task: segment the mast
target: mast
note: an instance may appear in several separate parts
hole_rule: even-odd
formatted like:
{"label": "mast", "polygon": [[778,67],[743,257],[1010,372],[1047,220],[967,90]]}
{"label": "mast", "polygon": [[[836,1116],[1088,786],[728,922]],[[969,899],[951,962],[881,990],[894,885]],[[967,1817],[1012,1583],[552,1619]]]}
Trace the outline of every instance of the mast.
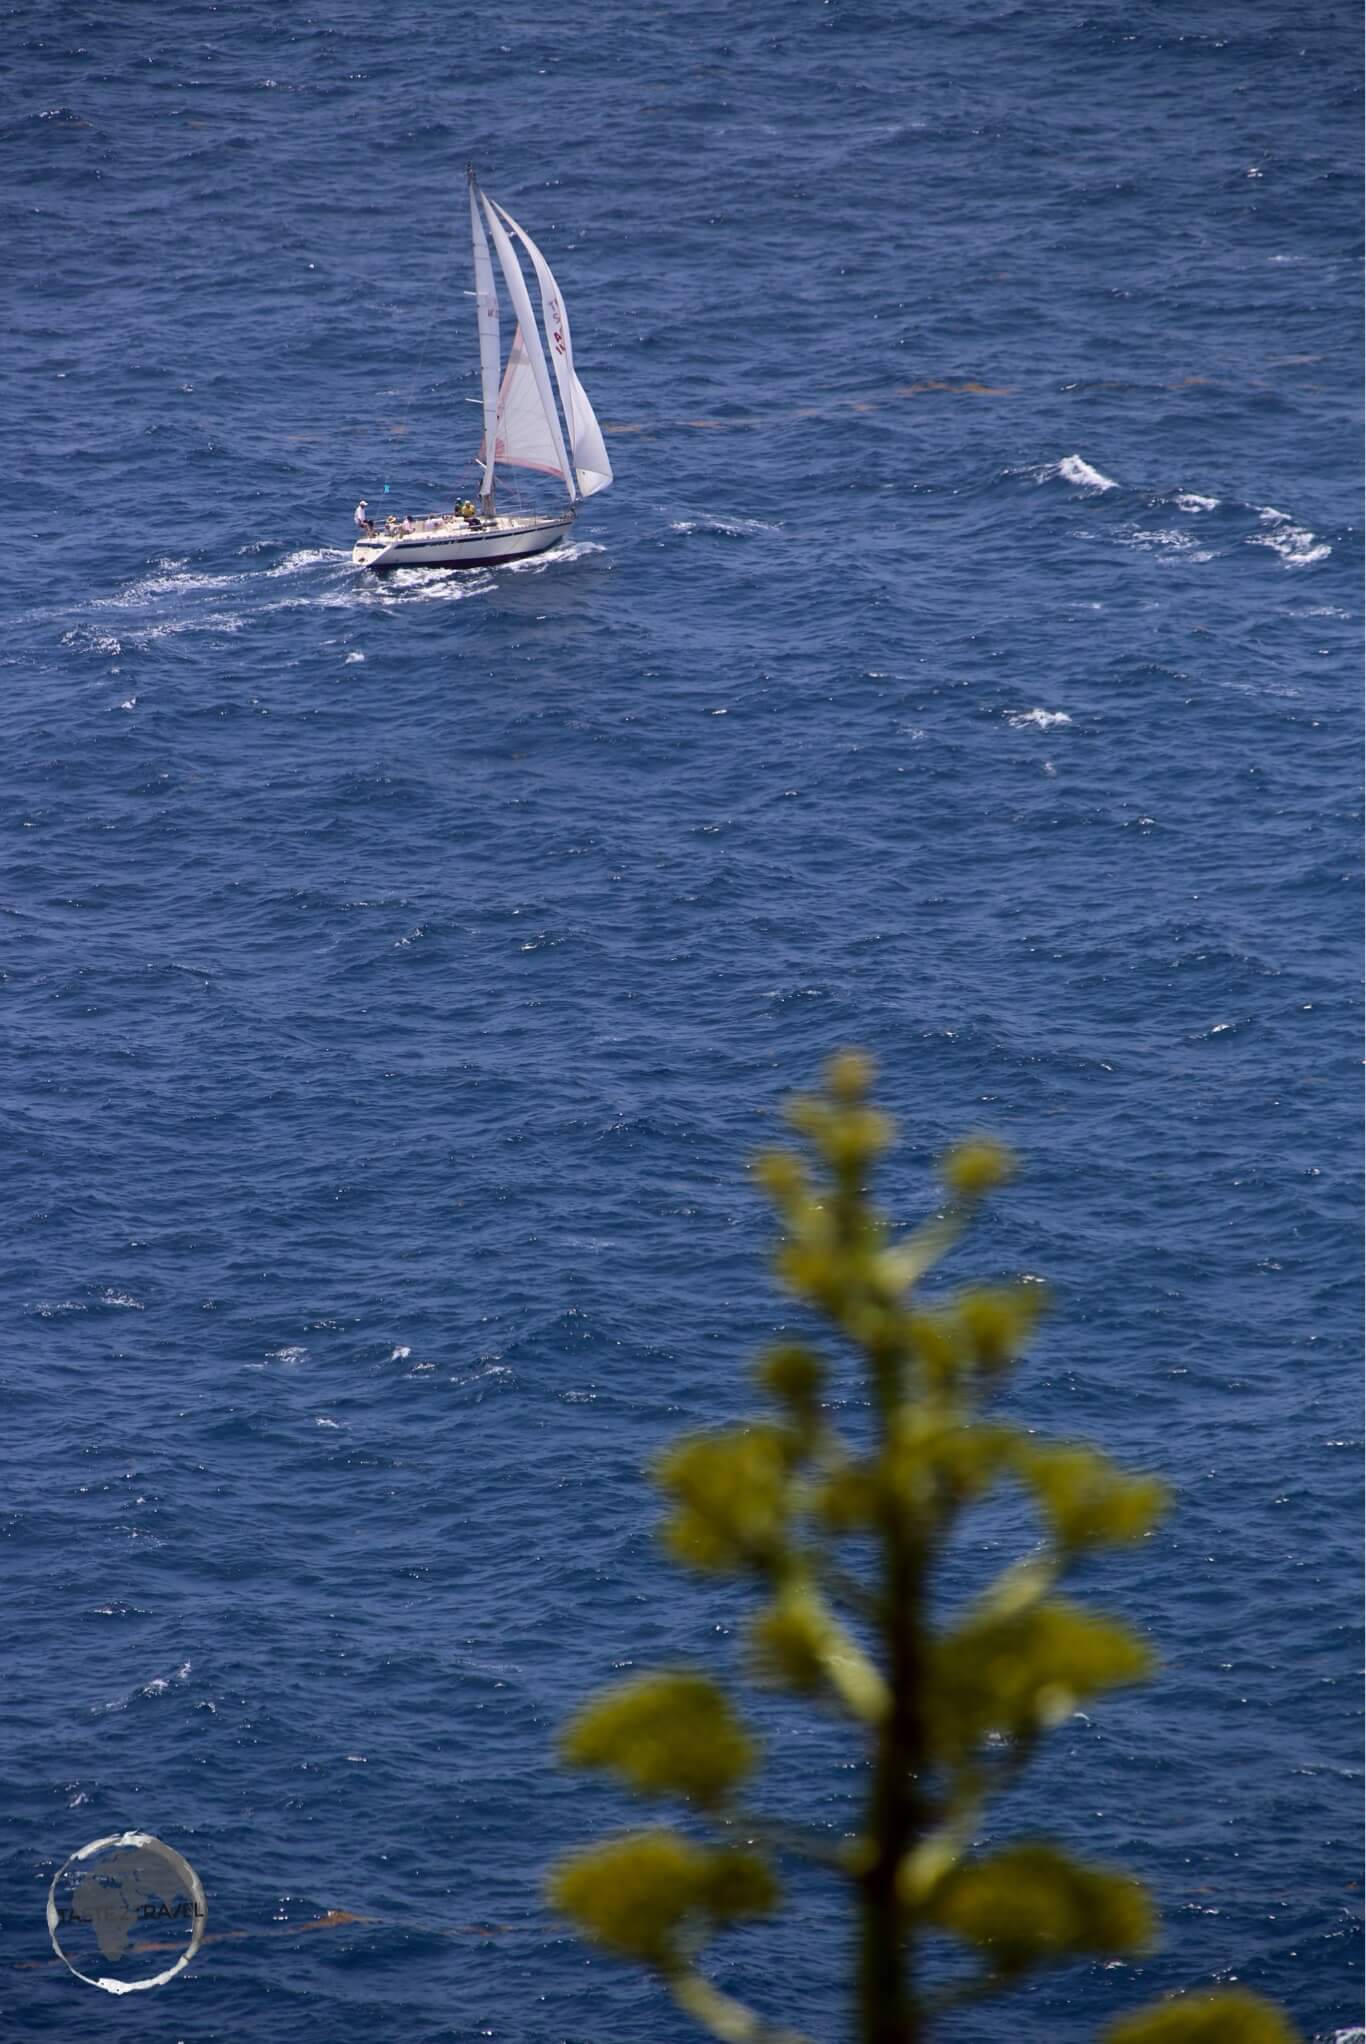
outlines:
{"label": "mast", "polygon": [[485,516],[494,516],[494,470],[501,361],[499,325],[499,308],[488,241],[478,207],[479,191],[473,163],[467,165],[479,343],[483,421],[483,453],[484,473],[480,501]]}

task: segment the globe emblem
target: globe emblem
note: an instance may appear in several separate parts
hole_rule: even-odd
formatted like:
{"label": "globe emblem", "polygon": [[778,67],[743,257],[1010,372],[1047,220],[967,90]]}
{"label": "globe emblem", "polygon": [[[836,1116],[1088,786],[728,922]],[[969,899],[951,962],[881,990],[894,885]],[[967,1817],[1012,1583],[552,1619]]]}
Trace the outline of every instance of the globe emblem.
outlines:
{"label": "globe emblem", "polygon": [[54,1950],[77,1977],[116,1995],[160,1986],[186,1967],[202,1941],[206,1917],[205,1894],[195,1871],[179,1853],[152,1835],[128,1832],[96,1840],[71,1856],[53,1878],[48,1894],[47,1921]]}

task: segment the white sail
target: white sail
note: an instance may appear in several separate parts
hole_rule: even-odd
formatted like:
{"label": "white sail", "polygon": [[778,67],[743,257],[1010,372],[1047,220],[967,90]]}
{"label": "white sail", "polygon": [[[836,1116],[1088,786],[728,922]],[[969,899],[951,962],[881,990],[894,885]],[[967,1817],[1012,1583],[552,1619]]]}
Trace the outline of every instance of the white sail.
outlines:
{"label": "white sail", "polygon": [[532,362],[524,342],[520,323],[515,331],[497,401],[492,455],[486,438],[478,457],[491,475],[494,461],[535,470],[564,479],[564,449],[557,429],[552,436]]}
{"label": "white sail", "polygon": [[609,485],[614,478],[598,421],[574,369],[568,313],[552,271],[534,241],[503,207],[491,203],[527,249],[539,283],[545,332],[569,431],[570,447],[580,495],[585,498]]}
{"label": "white sail", "polygon": [[[525,283],[514,250],[486,197],[483,210],[518,322],[518,330],[500,395],[496,457],[510,464],[545,469],[560,476],[572,501],[576,493],[573,472],[564,444],[544,356]],[[536,421],[529,398],[533,395],[542,417]],[[554,461],[546,461],[547,435]]]}
{"label": "white sail", "polygon": [[493,489],[501,350],[499,308],[487,238],[478,212],[474,174],[470,172],[470,211],[478,322],[484,433],[479,458],[484,466],[483,495],[490,498]]}

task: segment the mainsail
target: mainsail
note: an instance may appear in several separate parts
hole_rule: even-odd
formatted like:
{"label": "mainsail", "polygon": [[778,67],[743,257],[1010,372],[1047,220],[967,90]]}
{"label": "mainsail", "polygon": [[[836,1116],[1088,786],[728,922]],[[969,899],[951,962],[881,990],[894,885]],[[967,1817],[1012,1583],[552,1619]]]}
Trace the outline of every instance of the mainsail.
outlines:
{"label": "mainsail", "polygon": [[482,207],[519,326],[500,393],[494,450],[497,458],[507,463],[534,468],[559,475],[571,499],[576,495],[573,470],[565,448],[540,340],[525,283],[510,241],[485,197]]}
{"label": "mainsail", "polygon": [[475,179],[472,168],[469,174],[471,223],[478,320],[484,435],[479,457],[484,466],[483,496],[490,500],[493,489],[499,391],[500,351],[499,307],[487,238],[478,211]]}
{"label": "mainsail", "polygon": [[614,478],[599,424],[574,368],[569,322],[563,299],[549,266],[534,241],[504,208],[488,201],[519,238],[531,258],[539,284],[546,337],[569,432],[569,440],[579,493],[584,499],[609,485]]}

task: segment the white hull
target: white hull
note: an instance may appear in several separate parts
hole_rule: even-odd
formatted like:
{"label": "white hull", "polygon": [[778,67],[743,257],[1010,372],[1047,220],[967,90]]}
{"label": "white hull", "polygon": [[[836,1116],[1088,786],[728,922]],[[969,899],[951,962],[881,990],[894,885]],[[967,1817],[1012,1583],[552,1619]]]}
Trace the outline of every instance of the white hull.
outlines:
{"label": "white hull", "polygon": [[404,567],[427,568],[470,568],[487,567],[540,554],[559,544],[574,522],[574,511],[568,510],[559,514],[499,514],[491,518],[481,518],[476,528],[459,515],[421,520],[413,533],[360,535],[353,548],[352,561],[357,567],[385,571]]}

